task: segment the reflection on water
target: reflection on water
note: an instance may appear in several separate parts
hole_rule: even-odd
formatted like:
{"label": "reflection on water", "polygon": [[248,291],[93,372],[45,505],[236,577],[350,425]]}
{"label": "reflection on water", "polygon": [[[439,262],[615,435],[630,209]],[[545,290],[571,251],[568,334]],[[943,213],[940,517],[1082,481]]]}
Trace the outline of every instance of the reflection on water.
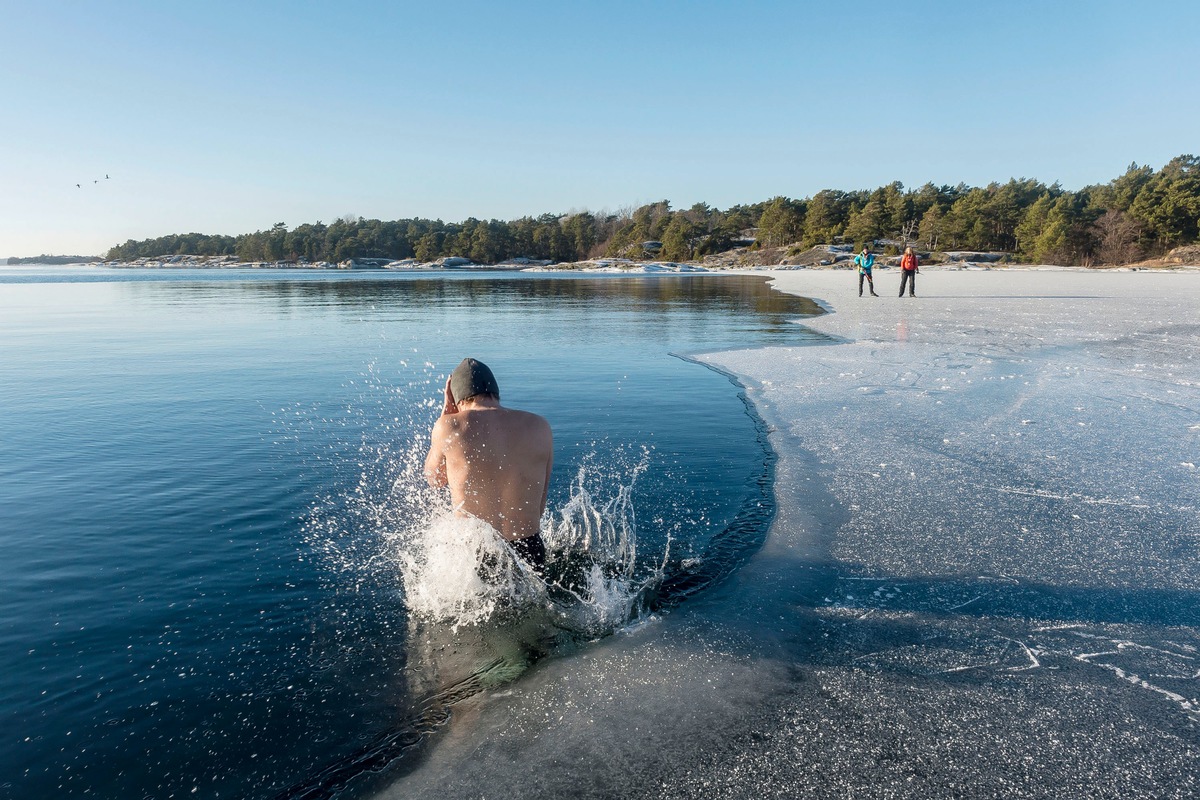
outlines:
{"label": "reflection on water", "polygon": [[[771,290],[763,277],[712,275],[661,276],[582,276],[570,274],[543,274],[533,277],[505,273],[473,274],[449,273],[430,278],[405,275],[337,280],[319,274],[300,279],[228,281],[193,280],[145,281],[130,282],[129,293],[181,304],[242,301],[256,304],[268,298],[282,314],[303,313],[317,309],[346,307],[359,309],[376,303],[384,313],[413,307],[470,308],[475,314],[546,308],[548,304],[564,310],[597,307],[635,312],[641,317],[681,312],[704,313],[721,320],[722,333],[732,321],[757,335],[753,344],[760,345],[762,333],[796,334],[794,320],[800,316],[814,316],[823,312],[813,300]],[[737,346],[737,341],[725,341],[724,346]]]}
{"label": "reflection on water", "polygon": [[525,608],[516,613],[498,615],[486,625],[465,627],[454,630],[445,625],[411,621],[406,642],[408,695],[417,699],[395,717],[387,727],[338,760],[326,762],[304,776],[301,781],[274,796],[279,800],[314,800],[318,798],[357,796],[385,784],[414,765],[406,762],[449,717],[454,704],[483,692],[499,689],[519,678],[536,660],[566,646],[578,645],[577,640],[557,635],[553,615],[543,610]]}
{"label": "reflection on water", "polygon": [[754,311],[758,313],[820,313],[813,301],[768,290],[762,276],[720,274],[650,275],[593,274],[573,272],[525,274],[509,272],[445,272],[441,273],[387,272],[347,273],[250,270],[221,270],[126,271],[94,270],[16,276],[0,271],[0,284],[47,283],[110,283],[168,295],[218,296],[227,300],[230,292],[279,297],[302,303],[317,304],[356,303],[390,298],[439,299],[462,297],[478,301],[494,296],[560,299],[588,303],[599,297],[626,298],[656,305],[681,304]]}

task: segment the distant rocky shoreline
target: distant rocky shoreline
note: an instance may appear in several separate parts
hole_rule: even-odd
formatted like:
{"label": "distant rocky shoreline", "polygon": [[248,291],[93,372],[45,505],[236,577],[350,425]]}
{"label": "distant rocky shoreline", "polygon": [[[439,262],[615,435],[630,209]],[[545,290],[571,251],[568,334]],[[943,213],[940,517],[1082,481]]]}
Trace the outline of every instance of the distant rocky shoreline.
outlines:
{"label": "distant rocky shoreline", "polygon": [[103,261],[101,257],[93,256],[65,255],[60,256],[42,255],[34,257],[10,257],[4,260],[7,265],[12,266],[40,264],[41,265],[63,265],[86,264],[97,264]]}
{"label": "distant rocky shoreline", "polygon": [[[514,258],[495,264],[478,264],[462,257],[445,257],[426,262],[415,259],[358,258],[340,262],[272,261],[242,261],[233,256],[178,255],[140,258],[130,261],[107,261],[96,257],[74,256],[47,256],[7,259],[8,265],[84,265],[120,269],[222,269],[391,271],[525,271],[538,272],[561,271],[655,273],[688,273],[744,270],[851,269],[854,254],[852,245],[819,245],[806,249],[791,245],[777,248],[738,248],[690,262],[638,261],[622,258],[599,258],[570,262]],[[1056,266],[1023,264],[1013,261],[1011,254],[1002,252],[948,251],[919,253],[923,265],[951,269],[1023,269]],[[1124,265],[1097,267],[1069,267],[1073,269],[1171,269],[1200,267],[1200,244],[1175,249],[1161,258]],[[876,268],[885,269],[899,266],[900,256],[877,255]]]}

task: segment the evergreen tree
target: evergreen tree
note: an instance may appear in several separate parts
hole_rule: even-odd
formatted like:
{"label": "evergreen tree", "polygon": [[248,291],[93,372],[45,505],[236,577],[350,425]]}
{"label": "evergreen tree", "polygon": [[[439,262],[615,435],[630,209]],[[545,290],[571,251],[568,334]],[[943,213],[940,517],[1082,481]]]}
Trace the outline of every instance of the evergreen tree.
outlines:
{"label": "evergreen tree", "polygon": [[918,235],[921,242],[931,250],[936,250],[939,244],[944,216],[938,205],[934,204],[929,206],[921,218]]}
{"label": "evergreen tree", "polygon": [[1200,158],[1185,154],[1173,159],[1145,183],[1130,206],[1129,212],[1143,226],[1157,248],[1162,250],[1197,241],[1200,222]]}
{"label": "evergreen tree", "polygon": [[538,259],[545,259],[557,262],[570,261],[574,259],[574,249],[573,244],[556,220],[540,223],[534,232],[535,247]]}
{"label": "evergreen tree", "polygon": [[[904,242],[914,239],[920,218],[917,214],[912,193],[904,192],[903,184],[897,181],[883,188],[881,197],[884,213],[884,236],[899,239]],[[858,239],[847,232],[848,237]]]}
{"label": "evergreen tree", "polygon": [[841,236],[849,215],[849,199],[845,193],[835,190],[824,189],[813,196],[808,205],[808,211],[804,221],[804,243],[809,246],[822,243],[831,243],[836,238]]}
{"label": "evergreen tree", "polygon": [[1070,193],[1064,193],[1055,199],[1046,214],[1045,223],[1041,232],[1034,241],[1032,248],[1032,260],[1039,263],[1066,264],[1080,263],[1090,257],[1090,247],[1091,237],[1083,206],[1085,202],[1081,196]]}
{"label": "evergreen tree", "polygon": [[1054,204],[1054,198],[1048,192],[1042,194],[1026,211],[1015,231],[1015,237],[1018,251],[1020,255],[1028,259],[1035,259],[1038,251],[1039,241],[1048,225],[1050,212]]}
{"label": "evergreen tree", "polygon": [[501,223],[493,221],[478,224],[472,229],[470,244],[467,256],[474,262],[482,264],[493,264],[501,261],[508,257],[506,237]]}
{"label": "evergreen tree", "polygon": [[572,215],[563,220],[561,224],[565,236],[571,242],[572,248],[571,260],[581,260],[589,257],[593,248],[596,244],[596,220],[592,214],[585,212]]}
{"label": "evergreen tree", "polygon": [[441,230],[426,232],[419,240],[415,248],[414,257],[421,262],[431,262],[442,256],[442,248],[444,240],[444,235]]}
{"label": "evergreen tree", "polygon": [[1099,209],[1110,210],[1129,211],[1135,199],[1142,190],[1153,178],[1156,172],[1149,166],[1140,166],[1135,162],[1129,166],[1124,174],[1103,187],[1096,187],[1093,192],[1094,201]]}
{"label": "evergreen tree", "polygon": [[690,260],[694,255],[694,242],[702,232],[701,228],[684,214],[678,213],[673,215],[663,234],[662,241],[663,245],[662,256],[668,260],[677,261]]}
{"label": "evergreen tree", "polygon": [[797,204],[788,198],[780,196],[775,198],[767,205],[759,219],[757,240],[762,246],[775,247],[802,239],[804,221]]}
{"label": "evergreen tree", "polygon": [[864,244],[873,244],[876,240],[885,238],[889,231],[890,223],[885,192],[881,189],[872,194],[863,206],[851,214],[845,229],[844,236],[856,244],[856,250]]}

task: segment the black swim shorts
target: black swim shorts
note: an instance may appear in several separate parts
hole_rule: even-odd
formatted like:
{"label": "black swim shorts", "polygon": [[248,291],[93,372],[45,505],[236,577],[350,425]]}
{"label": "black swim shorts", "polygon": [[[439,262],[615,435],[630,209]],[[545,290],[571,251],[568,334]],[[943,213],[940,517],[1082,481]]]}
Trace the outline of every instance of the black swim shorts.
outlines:
{"label": "black swim shorts", "polygon": [[543,570],[546,559],[546,549],[540,534],[536,534],[520,539],[507,541],[516,553],[539,573]]}

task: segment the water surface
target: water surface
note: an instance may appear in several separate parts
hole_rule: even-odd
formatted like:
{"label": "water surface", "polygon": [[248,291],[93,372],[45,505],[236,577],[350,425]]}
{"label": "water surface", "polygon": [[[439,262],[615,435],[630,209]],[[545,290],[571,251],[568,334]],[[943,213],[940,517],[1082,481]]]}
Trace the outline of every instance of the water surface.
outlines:
{"label": "water surface", "polygon": [[527,663],[567,643],[586,648],[586,631],[478,627],[450,639],[410,616],[387,537],[403,526],[413,475],[446,373],[468,353],[493,366],[507,403],[544,414],[556,431],[556,467],[548,506],[561,517],[581,499],[610,524],[633,525],[639,548],[628,574],[639,591],[632,615],[668,606],[726,575],[760,543],[769,517],[769,459],[760,427],[726,378],[676,356],[727,348],[804,341],[797,317],[818,312],[813,303],[774,292],[758,277],[276,273],[257,271],[113,271],[95,268],[0,269],[0,534],[6,557],[0,571],[0,708],[6,721],[0,752],[4,791],[14,796],[319,796],[335,790],[356,772],[392,765],[436,728],[457,696],[518,678]]}

